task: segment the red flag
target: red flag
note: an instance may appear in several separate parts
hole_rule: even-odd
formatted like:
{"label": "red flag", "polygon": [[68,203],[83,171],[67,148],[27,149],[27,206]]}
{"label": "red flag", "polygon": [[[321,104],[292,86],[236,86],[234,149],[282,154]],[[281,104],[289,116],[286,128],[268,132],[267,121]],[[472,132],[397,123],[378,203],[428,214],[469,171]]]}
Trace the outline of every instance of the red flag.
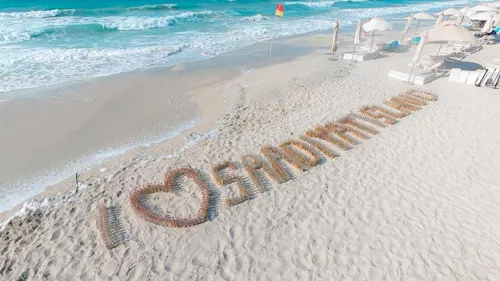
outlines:
{"label": "red flag", "polygon": [[281,17],[283,17],[284,13],[284,7],[283,5],[278,3],[276,6],[276,11],[275,15]]}

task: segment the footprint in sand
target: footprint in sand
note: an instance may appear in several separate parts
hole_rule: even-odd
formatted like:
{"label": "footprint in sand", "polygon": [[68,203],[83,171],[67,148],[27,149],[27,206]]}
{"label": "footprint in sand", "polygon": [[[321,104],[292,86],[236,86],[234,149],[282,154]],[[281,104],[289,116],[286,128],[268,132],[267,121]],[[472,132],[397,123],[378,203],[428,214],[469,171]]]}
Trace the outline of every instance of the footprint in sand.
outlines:
{"label": "footprint in sand", "polygon": [[242,232],[242,227],[239,225],[235,225],[234,227],[230,228],[229,233],[232,240],[236,240],[241,236]]}
{"label": "footprint in sand", "polygon": [[58,229],[53,232],[51,237],[50,240],[53,241],[57,240],[60,236],[62,230],[60,228]]}

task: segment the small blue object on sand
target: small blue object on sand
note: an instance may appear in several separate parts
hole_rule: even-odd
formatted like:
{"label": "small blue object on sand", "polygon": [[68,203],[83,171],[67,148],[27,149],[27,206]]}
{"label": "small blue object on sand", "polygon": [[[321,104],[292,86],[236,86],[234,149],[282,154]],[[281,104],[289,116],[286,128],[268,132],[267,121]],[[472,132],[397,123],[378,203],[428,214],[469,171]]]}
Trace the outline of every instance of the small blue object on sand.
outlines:
{"label": "small blue object on sand", "polygon": [[421,37],[417,36],[413,38],[413,42],[415,43],[419,43],[421,39]]}
{"label": "small blue object on sand", "polygon": [[392,50],[397,49],[399,47],[399,43],[396,39],[395,41],[392,41],[389,45],[389,49]]}
{"label": "small blue object on sand", "polygon": [[499,34],[500,32],[500,26],[499,26],[497,27],[493,30],[496,34]]}

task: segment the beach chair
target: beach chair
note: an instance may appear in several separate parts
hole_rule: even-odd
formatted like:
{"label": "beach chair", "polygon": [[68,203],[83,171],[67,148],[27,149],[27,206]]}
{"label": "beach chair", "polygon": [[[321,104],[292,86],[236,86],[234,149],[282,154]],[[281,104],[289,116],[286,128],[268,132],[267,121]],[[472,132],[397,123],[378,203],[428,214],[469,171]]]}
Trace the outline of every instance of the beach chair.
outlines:
{"label": "beach chair", "polygon": [[495,89],[497,89],[500,82],[500,69],[492,69],[491,76],[485,82],[484,86],[487,87]]}
{"label": "beach chair", "polygon": [[456,80],[456,82],[460,83],[465,84],[468,78],[469,78],[470,72],[471,71],[461,71],[459,75]]}
{"label": "beach chair", "polygon": [[392,70],[388,73],[388,77],[417,85],[424,85],[429,83],[436,79],[437,77],[436,73],[428,70],[412,69],[408,67],[406,68],[401,68]]}
{"label": "beach chair", "polygon": [[484,70],[474,71],[468,71],[457,68],[453,68],[450,72],[449,81],[460,83],[464,83],[468,85],[477,85],[478,82],[484,73]]}
{"label": "beach chair", "polygon": [[370,51],[361,51],[349,52],[343,53],[342,58],[346,60],[354,60],[359,62],[369,60],[374,59],[379,57],[380,54],[381,53],[377,50],[369,52]]}
{"label": "beach chair", "polygon": [[453,45],[448,45],[440,50],[439,54],[442,55],[446,56],[451,59],[460,60],[471,54],[476,52],[482,48],[482,46],[478,47],[478,45],[468,44],[451,44]]}
{"label": "beach chair", "polygon": [[[446,74],[447,70],[444,66],[445,66],[447,56],[428,56],[423,58],[414,66],[417,68],[422,70],[426,70],[434,72],[438,77],[443,75]],[[409,62],[408,66],[413,66],[413,64]]]}
{"label": "beach chair", "polygon": [[457,81],[461,71],[462,70],[458,68],[454,68],[452,69],[451,69],[449,77],[449,81],[455,82]]}
{"label": "beach chair", "polygon": [[470,55],[471,54],[475,53],[483,49],[483,46],[480,44],[470,44],[461,51],[464,52]]}
{"label": "beach chair", "polygon": [[498,88],[500,76],[500,69],[494,68],[488,68],[478,84],[475,86],[482,87]]}
{"label": "beach chair", "polygon": [[480,38],[477,39],[477,42],[483,45],[485,45],[496,44],[497,42],[495,37],[491,35],[487,35],[489,36],[484,36]]}
{"label": "beach chair", "polygon": [[479,86],[481,85],[486,74],[487,70],[476,70],[477,74],[478,72],[478,77],[474,85],[477,87],[481,87]]}
{"label": "beach chair", "polygon": [[468,85],[475,85],[476,82],[480,76],[481,73],[477,71],[471,71],[465,83]]}
{"label": "beach chair", "polygon": [[482,84],[483,86],[485,80],[487,79],[489,71],[487,68],[486,70],[482,70],[482,74],[480,74],[480,76],[476,82],[475,86],[478,87],[482,87]]}

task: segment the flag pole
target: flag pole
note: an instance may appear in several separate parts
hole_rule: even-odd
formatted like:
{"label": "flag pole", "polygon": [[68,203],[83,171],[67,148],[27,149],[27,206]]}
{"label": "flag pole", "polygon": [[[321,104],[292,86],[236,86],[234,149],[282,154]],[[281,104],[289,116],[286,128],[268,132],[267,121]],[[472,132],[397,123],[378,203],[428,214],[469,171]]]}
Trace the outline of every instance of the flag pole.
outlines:
{"label": "flag pole", "polygon": [[272,62],[272,52],[274,36],[275,23],[276,17],[276,12],[273,19],[273,21],[271,35],[272,36],[270,45],[269,60],[270,65]]}

